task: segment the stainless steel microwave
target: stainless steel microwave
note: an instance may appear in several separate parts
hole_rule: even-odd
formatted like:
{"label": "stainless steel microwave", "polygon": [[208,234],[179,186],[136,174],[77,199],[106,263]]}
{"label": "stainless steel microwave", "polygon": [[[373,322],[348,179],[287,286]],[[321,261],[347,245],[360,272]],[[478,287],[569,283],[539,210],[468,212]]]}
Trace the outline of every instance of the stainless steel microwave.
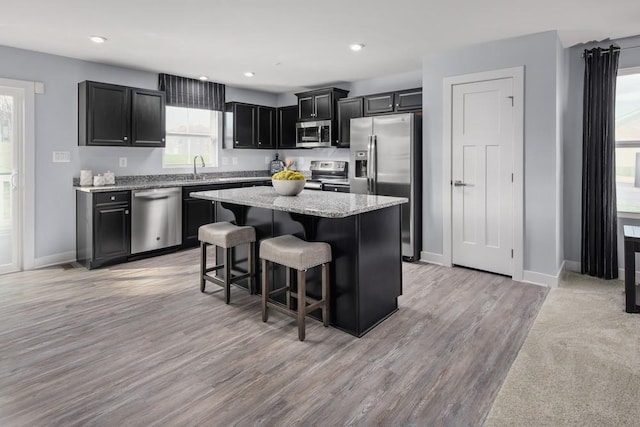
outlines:
{"label": "stainless steel microwave", "polygon": [[324,120],[326,121],[303,122],[296,123],[296,146],[304,148],[323,147],[331,147],[331,137],[332,133],[331,130],[332,124],[331,120]]}

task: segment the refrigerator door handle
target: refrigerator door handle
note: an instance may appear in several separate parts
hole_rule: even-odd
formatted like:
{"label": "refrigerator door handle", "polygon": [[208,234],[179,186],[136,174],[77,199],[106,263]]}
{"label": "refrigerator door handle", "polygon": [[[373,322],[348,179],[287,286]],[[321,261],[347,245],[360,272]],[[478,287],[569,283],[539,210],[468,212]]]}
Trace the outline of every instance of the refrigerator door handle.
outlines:
{"label": "refrigerator door handle", "polygon": [[368,139],[367,154],[367,193],[370,194],[372,193],[372,154],[373,136],[370,135]]}
{"label": "refrigerator door handle", "polygon": [[377,136],[373,135],[372,139],[371,156],[372,163],[371,164],[371,174],[372,172],[371,184],[372,190],[370,191],[374,194],[377,194],[377,140]]}

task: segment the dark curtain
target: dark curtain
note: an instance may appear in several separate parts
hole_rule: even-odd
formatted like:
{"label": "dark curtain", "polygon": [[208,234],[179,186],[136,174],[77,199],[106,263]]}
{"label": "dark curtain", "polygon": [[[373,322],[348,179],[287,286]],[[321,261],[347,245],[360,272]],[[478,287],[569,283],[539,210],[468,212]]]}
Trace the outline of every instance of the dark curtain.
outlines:
{"label": "dark curtain", "polygon": [[581,269],[583,274],[609,279],[618,278],[617,230],[616,188],[615,173],[615,104],[616,82],[620,49],[612,46],[608,49],[597,48],[584,51],[585,66],[584,83],[583,118],[582,204],[582,256]]}
{"label": "dark curtain", "polygon": [[224,111],[225,95],[225,85],[222,84],[198,80],[174,75],[164,74],[159,74],[159,90],[164,91],[166,95],[166,105],[171,106],[215,110]]}

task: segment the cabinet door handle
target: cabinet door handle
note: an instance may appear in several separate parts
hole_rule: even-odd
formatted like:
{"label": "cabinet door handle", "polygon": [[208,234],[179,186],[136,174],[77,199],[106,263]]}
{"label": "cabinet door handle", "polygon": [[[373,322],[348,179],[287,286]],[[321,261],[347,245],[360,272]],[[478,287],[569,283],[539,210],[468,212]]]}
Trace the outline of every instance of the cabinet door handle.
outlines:
{"label": "cabinet door handle", "polygon": [[110,200],[115,201],[116,197],[114,196],[110,196]]}
{"label": "cabinet door handle", "polygon": [[391,105],[390,103],[389,108],[393,107],[392,103]]}
{"label": "cabinet door handle", "polygon": [[127,211],[126,209],[124,213],[127,215],[129,214],[129,210],[127,208]]}
{"label": "cabinet door handle", "polygon": [[126,141],[128,140],[128,137],[126,136],[124,136],[123,140]]}
{"label": "cabinet door handle", "polygon": [[161,138],[161,142],[165,142],[165,138]]}

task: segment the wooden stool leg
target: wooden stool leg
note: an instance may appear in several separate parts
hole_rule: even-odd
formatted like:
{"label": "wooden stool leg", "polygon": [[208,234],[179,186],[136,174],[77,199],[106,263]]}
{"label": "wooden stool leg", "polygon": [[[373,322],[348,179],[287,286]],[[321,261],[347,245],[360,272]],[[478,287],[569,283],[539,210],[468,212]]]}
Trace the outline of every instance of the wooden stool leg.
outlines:
{"label": "wooden stool leg", "polygon": [[267,322],[268,318],[268,312],[267,301],[269,289],[267,277],[268,277],[267,270],[267,261],[263,258],[261,262],[262,280],[262,318],[263,322]]}
{"label": "wooden stool leg", "polygon": [[249,245],[247,263],[248,261],[248,271],[249,275],[247,283],[248,285],[249,294],[253,295],[255,293],[254,286],[254,259],[255,243],[250,241]]}
{"label": "wooden stool leg", "polygon": [[230,304],[230,291],[231,269],[231,263],[232,259],[231,252],[231,248],[224,248],[224,254],[223,259],[225,275],[224,283],[225,295],[225,300],[226,304]]}
{"label": "wooden stool leg", "polygon": [[286,296],[286,304],[287,308],[291,310],[292,309],[291,298],[291,270],[288,266],[285,269],[286,278],[285,285],[287,287]]}
{"label": "wooden stool leg", "polygon": [[299,338],[300,341],[304,341],[305,337],[305,330],[306,308],[306,276],[305,271],[298,271],[297,277],[298,281],[297,294],[298,295],[297,299],[298,305],[297,318]]}
{"label": "wooden stool leg", "polygon": [[200,243],[201,247],[201,256],[200,277],[200,291],[203,292],[205,291],[205,281],[204,277],[206,269],[206,245],[205,241]]}
{"label": "wooden stool leg", "polygon": [[329,289],[329,263],[325,263],[322,267],[322,298],[324,302],[322,309],[323,324],[326,328],[329,324],[329,300],[330,296]]}

